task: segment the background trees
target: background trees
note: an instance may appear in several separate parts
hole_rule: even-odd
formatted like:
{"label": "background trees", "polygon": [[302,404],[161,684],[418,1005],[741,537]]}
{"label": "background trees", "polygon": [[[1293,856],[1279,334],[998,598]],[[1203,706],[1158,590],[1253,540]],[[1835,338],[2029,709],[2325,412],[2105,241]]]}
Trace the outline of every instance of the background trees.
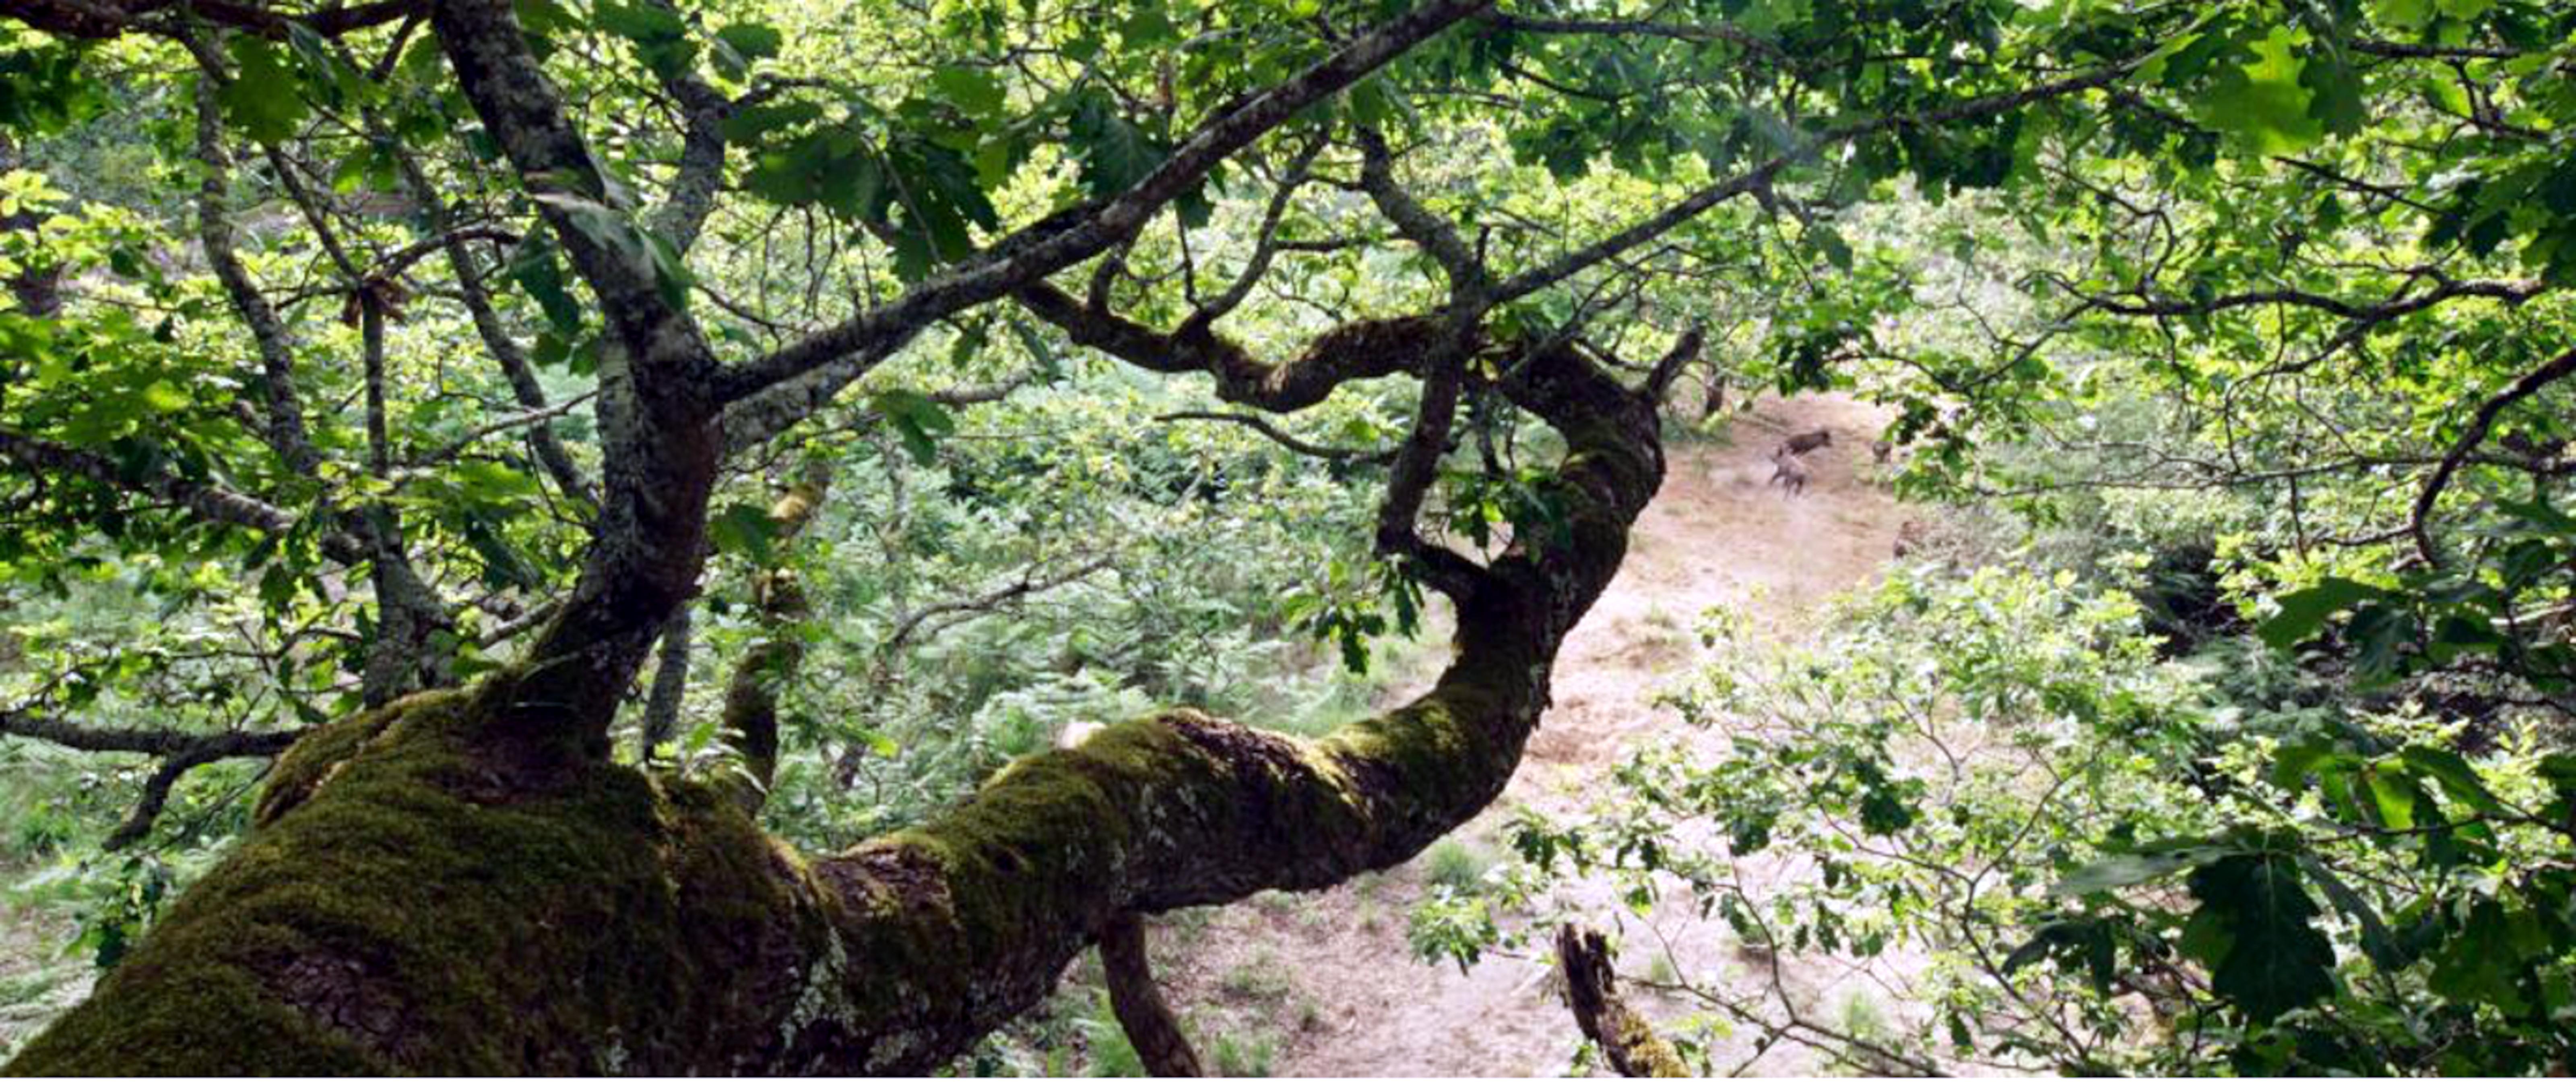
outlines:
{"label": "background trees", "polygon": [[[2206,545],[2178,631],[2231,599],[2281,647],[2336,627],[2326,666],[2360,681],[2464,679],[2506,712],[2563,704],[2566,531],[2556,511],[2564,281],[2575,262],[2565,16],[2539,4],[1688,4],[1593,10],[1483,5],[518,5],[392,2],[341,8],[27,3],[5,26],[6,226],[11,371],[0,418],[18,686],[0,727],[39,741],[152,756],[117,842],[191,844],[243,831],[246,771],[181,785],[195,767],[285,748],[247,835],[94,1002],[30,1052],[34,1066],[216,1066],[187,1035],[232,1025],[310,1066],[865,1069],[932,1066],[1034,999],[1107,920],[1335,880],[1404,859],[1493,798],[1545,702],[1555,647],[1610,578],[1663,466],[1655,408],[1681,386],[1865,386],[1900,406],[1910,491],[1984,495],[2046,521],[2132,523],[2116,492],[2158,485],[2214,493],[2205,520],[2148,524]],[[1423,699],[1310,742],[1169,712],[984,776],[1061,725],[1181,704],[1323,726],[1360,711],[1279,642],[1317,639],[1352,664],[1430,611],[1457,629],[1453,664]],[[2403,775],[2479,808],[2495,786],[2333,733],[2306,766],[2326,789]],[[2285,849],[2194,849],[2199,901],[2326,888]],[[105,963],[158,904],[166,872],[140,860],[88,884],[142,882],[89,921]],[[477,901],[488,942],[399,919],[502,862],[517,877]],[[544,1018],[495,1021],[585,967],[628,956],[667,960]],[[452,964],[546,922],[599,930],[497,976]],[[23,823],[79,850],[94,836],[50,764]],[[830,859],[774,860],[746,812],[815,844],[862,845]],[[2316,986],[2246,996],[2218,981],[2218,998],[2269,1022]],[[661,881],[672,893],[615,922],[595,908]],[[2126,648],[2079,658],[2097,683],[2137,660]],[[1909,797],[1861,792],[1876,827]],[[2383,806],[2362,828],[2406,838]],[[730,972],[722,992],[669,981]]]}

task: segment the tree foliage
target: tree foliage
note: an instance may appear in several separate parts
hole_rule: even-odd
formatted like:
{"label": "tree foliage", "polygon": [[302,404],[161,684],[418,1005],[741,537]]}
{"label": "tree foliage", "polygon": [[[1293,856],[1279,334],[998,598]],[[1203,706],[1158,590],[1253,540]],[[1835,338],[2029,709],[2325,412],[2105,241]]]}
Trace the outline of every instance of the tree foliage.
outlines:
{"label": "tree foliage", "polygon": [[[1841,648],[1859,663],[1713,679],[1685,704],[1798,722],[1713,764],[1649,755],[1606,825],[1522,832],[1534,876],[1569,865],[1684,878],[1739,930],[1868,954],[1909,935],[1974,955],[1935,1003],[1942,1038],[1865,1052],[1903,1066],[1949,1054],[2070,1066],[2526,1070],[2565,1064],[2567,753],[2552,750],[2569,703],[2568,286],[2576,280],[2576,15],[2539,0],[1848,0],[1703,0],[1658,4],[961,0],[933,5],[416,0],[320,5],[29,1],[0,18],[0,493],[1,733],[46,779],[17,819],[44,853],[89,860],[103,799],[39,742],[129,757],[103,788],[139,807],[113,835],[236,889],[320,811],[246,827],[231,766],[469,700],[446,748],[358,752],[357,803],[451,754],[485,773],[442,801],[577,791],[676,803],[640,820],[737,840],[719,806],[840,853],[840,873],[757,895],[805,974],[818,926],[929,951],[971,925],[992,934],[953,974],[840,972],[846,1011],[792,1019],[781,1047],[661,1046],[647,1069],[932,1066],[1030,1000],[1106,920],[1336,879],[1403,858],[1489,801],[1519,758],[1562,637],[1608,582],[1663,464],[1655,411],[1678,387],[1860,390],[1892,407],[1910,495],[1982,499],[2022,516],[2084,580],[1897,579]],[[1107,857],[1059,846],[1018,877],[1019,846],[1140,815],[1226,761],[1247,808],[1288,800],[1347,832],[1228,820]],[[1376,717],[1302,651],[1317,642],[1350,669],[1442,618],[1457,629],[1453,667],[1419,703]],[[1728,859],[1795,849],[1828,874],[1805,907],[1765,910],[1721,884],[1686,822],[1718,822]],[[169,893],[156,856],[82,872],[118,900],[90,924],[109,965]],[[323,1027],[390,1067],[612,1067],[594,1048],[434,1063],[428,1038]],[[1053,731],[1179,704],[1337,734],[1315,743],[1161,714],[1098,749],[1045,752]],[[1994,730],[2023,767],[1927,776],[1913,741],[1966,719]],[[2190,612],[2124,608],[2131,542],[2192,583]],[[1425,945],[1469,956],[1507,925],[1462,896],[1426,916]],[[854,899],[944,894],[1004,881],[955,924],[909,924]],[[2142,619],[2182,653],[2230,649],[2279,687],[2157,655]],[[2192,1042],[2142,1040],[2127,996],[2194,1023]],[[883,990],[950,978],[987,983],[922,1009]],[[137,976],[80,1017],[140,1009]]]}

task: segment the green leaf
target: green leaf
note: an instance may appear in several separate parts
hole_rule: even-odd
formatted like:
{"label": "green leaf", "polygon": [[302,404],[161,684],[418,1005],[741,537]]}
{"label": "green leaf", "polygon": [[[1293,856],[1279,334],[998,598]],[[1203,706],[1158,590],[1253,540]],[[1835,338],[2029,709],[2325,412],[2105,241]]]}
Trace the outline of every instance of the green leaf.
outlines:
{"label": "green leaf", "polygon": [[2415,824],[2416,789],[2404,778],[2384,770],[2365,770],[2365,777],[2381,824],[2393,830],[2411,830]]}
{"label": "green leaf", "polygon": [[2278,854],[2239,854],[2197,868],[2187,883],[2200,905],[2193,922],[2202,925],[2201,934],[2191,937],[2211,967],[2212,989],[2256,1021],[2269,1023],[2284,1013],[2316,1002],[2334,992],[2332,943],[2311,922],[2321,914],[2303,887],[2294,858]]}
{"label": "green leaf", "polygon": [[2414,30],[2423,28],[2431,22],[2435,13],[2434,0],[2373,0],[2373,10],[2376,21],[2395,29]]}
{"label": "green leaf", "polygon": [[559,337],[566,340],[578,335],[583,325],[582,309],[567,289],[565,276],[549,233],[534,229],[517,248],[508,265],[508,276],[535,299]]}
{"label": "green leaf", "polygon": [[954,431],[955,421],[946,408],[915,392],[895,390],[878,393],[873,400],[874,409],[895,427],[907,450],[919,465],[929,465],[936,461],[937,439]]}
{"label": "green leaf", "polygon": [[507,541],[502,531],[490,516],[475,511],[465,516],[463,533],[468,545],[482,558],[485,583],[494,587],[537,588],[544,586],[544,576],[518,549]]}
{"label": "green leaf", "polygon": [[752,106],[738,110],[724,120],[719,127],[728,142],[739,144],[755,143],[772,131],[808,123],[820,118],[824,109],[818,104],[808,101],[792,101]]}
{"label": "green leaf", "polygon": [[2462,756],[2446,749],[2413,745],[2401,751],[2400,756],[2405,763],[2424,776],[2432,778],[2451,799],[2481,812],[2490,813],[2502,812],[2503,806]]}
{"label": "green leaf", "polygon": [[893,141],[887,149],[889,165],[900,180],[902,198],[894,204],[902,210],[901,228],[894,239],[898,275],[908,280],[918,280],[940,263],[962,257],[973,250],[970,223],[991,227],[998,224],[998,215],[978,185],[975,170],[955,151],[924,138],[908,136]]}
{"label": "green leaf", "polygon": [[760,152],[744,180],[744,189],[761,198],[787,206],[820,205],[841,217],[882,224],[886,221],[887,187],[878,154],[862,133],[845,124],[806,133]]}
{"label": "green leaf", "polygon": [[2200,119],[2211,127],[2235,136],[2248,150],[2261,155],[2295,154],[2320,140],[2324,127],[2310,115],[2311,90],[2302,82],[2304,37],[2286,26],[2275,26],[2270,34],[2245,46],[2252,58],[2244,62],[2222,65],[2202,94],[2197,112]]}
{"label": "green leaf", "polygon": [[1854,262],[1854,252],[1848,242],[1836,231],[1828,227],[1818,226],[1808,234],[1809,241],[1824,254],[1829,264],[1840,270],[1850,270]]}
{"label": "green leaf", "polygon": [[460,459],[448,470],[460,493],[473,503],[486,504],[501,504],[533,497],[539,494],[541,488],[533,477],[488,459]]}
{"label": "green leaf", "polygon": [[734,502],[709,520],[709,537],[719,552],[744,556],[759,564],[767,564],[771,561],[772,543],[776,534],[776,524],[766,510],[750,503]]}
{"label": "green leaf", "polygon": [[727,26],[716,33],[717,38],[744,60],[758,60],[777,56],[783,44],[783,34],[772,26],[756,23],[735,23]]}
{"label": "green leaf", "polygon": [[1152,171],[1164,154],[1142,130],[1118,113],[1114,100],[1104,91],[1089,87],[1078,99],[1068,132],[1073,150],[1081,163],[1081,178],[1086,191],[1096,198],[1108,198],[1123,192]]}
{"label": "green leaf", "polygon": [[2326,133],[2337,135],[2357,134],[2368,120],[2361,78],[2338,49],[2310,57],[2300,75],[2300,83],[2312,93],[2307,111]]}
{"label": "green leaf", "polygon": [[184,409],[192,402],[185,391],[167,379],[153,380],[141,392],[142,403],[150,410],[157,413],[170,413]]}
{"label": "green leaf", "polygon": [[2081,964],[2087,977],[2098,991],[2106,993],[2116,974],[2116,946],[2110,925],[2103,920],[2091,918],[2050,921],[2038,929],[2032,938],[2009,954],[2003,964],[2003,972],[2008,975],[2046,958],[2058,958],[2062,968],[2069,962]]}
{"label": "green leaf", "polygon": [[1061,379],[1061,365],[1049,343],[1030,323],[1015,315],[1010,318],[1011,329],[1023,348],[1035,362],[1040,372],[1049,383]]}
{"label": "green leaf", "polygon": [[689,40],[686,24],[675,10],[650,0],[626,3],[615,0],[600,0],[594,7],[594,23],[601,29],[629,41],[636,47],[637,55],[656,75],[669,78],[685,72],[696,57],[696,44]]}
{"label": "green leaf", "polygon": [[285,62],[282,51],[275,45],[258,37],[240,36],[229,47],[236,64],[232,79],[216,93],[226,121],[260,143],[273,144],[292,138],[310,111],[301,95],[301,80]]}
{"label": "green leaf", "polygon": [[959,65],[946,65],[935,70],[931,77],[932,85],[944,99],[970,115],[982,116],[1000,112],[1006,101],[1005,89],[984,68]]}
{"label": "green leaf", "polygon": [[2361,601],[2381,598],[2387,593],[2381,588],[2339,577],[2328,577],[2317,585],[2280,596],[2277,600],[2281,611],[2258,627],[2258,635],[2275,650],[2284,650],[2314,635],[2329,617]]}
{"label": "green leaf", "polygon": [[2514,916],[2498,901],[2483,898],[2470,907],[2465,920],[2435,951],[2427,985],[2442,996],[2458,1001],[2490,1003],[2510,1013],[2521,1013],[2527,1002],[2518,987],[2521,952],[2514,947]]}
{"label": "green leaf", "polygon": [[2242,853],[2242,848],[2227,844],[2191,841],[2152,846],[2135,853],[2115,854],[2098,859],[2070,873],[2049,889],[2052,896],[2068,897],[2105,892],[2141,884],[2169,876],[2177,872]]}
{"label": "green leaf", "polygon": [[642,227],[625,214],[599,202],[564,192],[537,192],[532,198],[557,210],[565,224],[583,238],[648,274],[665,300],[676,306],[684,305],[688,286],[692,283],[692,276],[669,239]]}
{"label": "green leaf", "polygon": [[2377,913],[2360,894],[2313,856],[2302,856],[2300,866],[2319,886],[2330,902],[2359,926],[2364,953],[2384,972],[2392,972],[2411,963],[2412,958]]}

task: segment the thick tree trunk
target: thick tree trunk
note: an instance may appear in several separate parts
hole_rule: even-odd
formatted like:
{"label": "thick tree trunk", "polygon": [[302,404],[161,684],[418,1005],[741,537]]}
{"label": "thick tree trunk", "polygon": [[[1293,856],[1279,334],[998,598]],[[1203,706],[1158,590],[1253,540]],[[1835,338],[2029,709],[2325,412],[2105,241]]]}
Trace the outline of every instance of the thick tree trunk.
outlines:
{"label": "thick tree trunk", "polygon": [[1429,693],[1407,706],[1309,743],[1181,711],[1108,727],[1078,745],[1017,760],[950,814],[836,856],[807,858],[766,837],[724,792],[591,760],[537,777],[516,768],[504,718],[524,701],[527,673],[510,670],[466,691],[423,694],[315,733],[281,759],[248,837],[85,1002],[32,1042],[10,1070],[77,1073],[414,1072],[924,1072],[1045,996],[1073,956],[1124,914],[1230,902],[1267,889],[1313,889],[1404,861],[1487,805],[1508,780],[1545,704],[1557,646],[1618,569],[1629,528],[1663,474],[1652,405],[1568,351],[1542,356],[1508,392],[1564,432],[1572,450],[1553,487],[1572,534],[1552,549],[1508,552],[1460,602],[1455,660]]}

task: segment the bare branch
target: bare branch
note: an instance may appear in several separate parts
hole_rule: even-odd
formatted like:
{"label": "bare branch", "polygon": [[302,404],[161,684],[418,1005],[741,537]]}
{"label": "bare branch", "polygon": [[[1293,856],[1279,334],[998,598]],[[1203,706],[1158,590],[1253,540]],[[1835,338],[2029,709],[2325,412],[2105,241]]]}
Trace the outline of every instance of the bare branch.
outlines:
{"label": "bare branch", "polygon": [[2016,91],[1985,96],[1936,109],[1882,118],[1832,129],[1806,140],[1801,147],[1701,189],[1663,209],[1589,245],[1498,284],[1493,291],[1495,304],[1510,301],[1556,284],[1632,248],[1656,238],[1725,201],[1766,188],[1787,167],[1812,158],[1827,147],[1891,131],[1938,126],[1998,116],[2032,104],[2109,86],[2128,76],[2144,60],[2141,56],[2086,73],[2035,85]]}
{"label": "bare branch", "polygon": [[1376,464],[1391,462],[1395,451],[1331,447],[1310,442],[1294,436],[1259,415],[1211,411],[1176,411],[1158,416],[1156,420],[1164,422],[1194,420],[1229,423],[1248,427],[1293,453],[1318,458]]}
{"label": "bare branch", "polygon": [[2441,560],[2429,528],[2437,501],[2464,460],[2485,440],[2498,416],[2509,406],[2533,395],[2550,384],[2576,374],[2576,349],[2571,349],[2516,380],[2509,388],[2482,403],[2424,484],[2413,505],[2409,526],[2418,552],[2429,565],[2439,566]]}
{"label": "bare branch", "polygon": [[727,373],[718,397],[736,404],[795,377],[850,358],[862,361],[840,382],[797,390],[806,401],[775,402],[775,407],[798,418],[933,321],[973,305],[1006,296],[1126,240],[1167,203],[1195,187],[1216,165],[1312,105],[1340,91],[1442,30],[1487,8],[1491,0],[1431,0],[1345,43],[1321,61],[1205,123],[1154,170],[1116,198],[1022,229],[949,273],[913,289],[898,300]]}
{"label": "bare branch", "polygon": [[416,16],[427,4],[422,0],[381,0],[344,6],[325,5],[309,12],[285,13],[253,0],[13,0],[7,14],[39,29],[78,38],[110,38],[135,30],[165,32],[174,19],[195,20],[238,29],[274,39],[284,39],[295,26],[325,37],[336,37]]}
{"label": "bare branch", "polygon": [[[131,472],[97,453],[0,429],[0,456],[33,470],[81,477],[102,485],[157,497],[188,509],[209,520],[275,533],[295,530],[301,520],[283,508],[212,483],[195,481],[158,471]],[[326,529],[319,534],[324,553],[350,567],[370,560],[372,551],[363,540],[337,529]]]}
{"label": "bare branch", "polygon": [[502,416],[477,426],[438,449],[413,457],[408,464],[416,469],[453,459],[486,437],[520,428],[543,425],[575,409],[591,400],[597,392],[591,391],[575,395],[557,403]]}
{"label": "bare branch", "polygon": [[1113,916],[1103,927],[1096,942],[1114,1015],[1151,1074],[1156,1077],[1199,1078],[1208,1075],[1174,1015],[1162,997],[1151,972],[1145,928],[1141,919],[1132,913]]}
{"label": "bare branch", "polygon": [[[1266,207],[1256,235],[1255,247],[1245,266],[1225,291],[1197,308],[1182,324],[1185,333],[1194,327],[1201,329],[1234,310],[1247,298],[1265,275],[1279,248],[1278,233],[1285,210],[1307,178],[1313,161],[1326,143],[1319,138],[1300,151],[1283,175]],[[1105,309],[1106,295],[1103,278],[1096,278],[1089,302],[1094,309]],[[1104,268],[1116,265],[1104,260]]]}
{"label": "bare branch", "polygon": [[32,716],[16,710],[0,709],[0,735],[38,740],[79,751],[133,753],[160,757],[161,762],[147,779],[135,809],[102,843],[107,850],[122,849],[146,835],[162,810],[175,783],[193,768],[228,758],[267,758],[281,753],[302,735],[295,731],[233,731],[202,733],[181,730],[92,727]]}

